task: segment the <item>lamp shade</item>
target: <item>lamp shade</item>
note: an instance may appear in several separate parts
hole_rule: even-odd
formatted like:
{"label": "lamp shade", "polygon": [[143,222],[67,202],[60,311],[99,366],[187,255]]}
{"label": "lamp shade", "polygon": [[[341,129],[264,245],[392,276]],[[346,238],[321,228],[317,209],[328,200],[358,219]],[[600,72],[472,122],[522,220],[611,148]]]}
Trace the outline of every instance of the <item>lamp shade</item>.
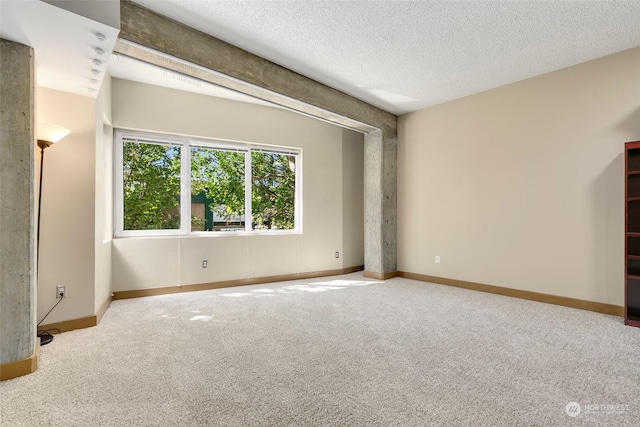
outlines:
{"label": "lamp shade", "polygon": [[62,139],[70,133],[70,130],[60,126],[53,124],[42,122],[38,122],[37,127],[37,139],[46,141],[51,143],[55,143]]}

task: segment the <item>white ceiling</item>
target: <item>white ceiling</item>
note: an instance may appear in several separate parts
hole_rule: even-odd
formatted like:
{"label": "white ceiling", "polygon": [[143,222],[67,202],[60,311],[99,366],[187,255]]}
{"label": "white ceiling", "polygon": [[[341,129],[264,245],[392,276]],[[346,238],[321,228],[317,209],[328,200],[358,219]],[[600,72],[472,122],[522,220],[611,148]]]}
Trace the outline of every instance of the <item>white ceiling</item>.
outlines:
{"label": "white ceiling", "polygon": [[[91,11],[107,19],[100,20],[74,13],[51,4],[35,0],[22,0],[18,1],[0,0],[0,37],[35,48],[34,57],[36,69],[36,80],[38,85],[90,97],[96,97],[106,70],[108,58],[112,51],[119,31],[113,25],[112,13],[103,13],[113,9],[112,4],[94,3]],[[81,2],[66,2],[65,6],[77,11],[77,6],[82,6]],[[97,33],[103,34],[107,39],[101,41],[96,38]],[[102,55],[96,52],[97,47],[103,51]]]}
{"label": "white ceiling", "polygon": [[[430,1],[246,0],[135,0],[139,4],[396,114],[402,114],[590,60],[640,45],[640,1]],[[95,97],[108,64],[94,65],[93,59],[107,60],[117,36],[119,0],[86,0],[82,1],[52,0],[0,0],[0,37],[34,47],[38,85],[83,95]],[[114,55],[109,62],[109,70],[117,77],[249,102],[260,102],[253,98],[165,70],[147,67],[128,58]],[[108,40],[101,42],[95,38],[96,31],[105,34]],[[105,50],[104,59],[94,51],[97,46]]]}
{"label": "white ceiling", "polygon": [[254,0],[233,1],[223,0],[134,0],[138,4],[195,28],[396,114],[405,113],[490,89],[635,47],[640,45],[640,1],[374,1],[308,0],[304,1]]}
{"label": "white ceiling", "polygon": [[[119,31],[120,21],[119,0],[45,0],[0,0],[0,37],[32,47],[34,52],[37,85],[89,97],[96,98],[107,68],[113,77],[244,102],[273,106],[269,103],[250,96],[120,55],[112,53]],[[96,33],[103,34],[107,40],[97,40]],[[96,48],[102,49],[103,54],[96,54]],[[95,59],[102,63],[94,63]]]}

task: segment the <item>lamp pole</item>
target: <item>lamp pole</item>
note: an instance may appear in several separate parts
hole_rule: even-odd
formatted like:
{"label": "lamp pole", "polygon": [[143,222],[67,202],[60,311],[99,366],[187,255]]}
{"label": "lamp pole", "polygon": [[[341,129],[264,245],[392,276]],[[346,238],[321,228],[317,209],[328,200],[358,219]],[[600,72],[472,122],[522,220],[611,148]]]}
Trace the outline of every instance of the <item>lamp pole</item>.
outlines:
{"label": "lamp pole", "polygon": [[[60,126],[48,123],[38,122],[37,129],[37,135],[44,139],[37,139],[37,145],[41,150],[39,185],[37,224],[37,255],[36,274],[39,280],[40,252],[39,254],[40,242],[41,209],[42,201],[43,169],[44,159],[44,153],[45,149],[57,142],[69,134],[70,130]],[[49,343],[53,340],[53,336],[47,331],[38,331],[37,335],[41,340],[40,345],[44,345]],[[61,296],[58,301],[37,324],[36,327],[37,329],[40,325],[56,306],[63,300]]]}
{"label": "lamp pole", "polygon": [[43,172],[44,154],[44,150],[48,147],[52,145],[52,142],[38,139],[37,144],[41,151],[39,182],[38,212],[37,221],[37,252],[38,262],[37,266],[39,266],[39,252],[40,230],[41,209],[42,195]]}
{"label": "lamp pole", "polygon": [[[43,174],[44,152],[45,149],[53,144],[52,142],[38,139],[37,143],[41,150],[39,185],[38,207],[37,224],[37,254],[36,275],[38,275],[40,262],[39,248],[40,236],[40,226],[41,212],[42,192]],[[38,331],[37,334],[41,341],[41,345],[45,345],[49,343],[53,340],[53,335],[45,331]],[[45,319],[43,318],[40,323]]]}

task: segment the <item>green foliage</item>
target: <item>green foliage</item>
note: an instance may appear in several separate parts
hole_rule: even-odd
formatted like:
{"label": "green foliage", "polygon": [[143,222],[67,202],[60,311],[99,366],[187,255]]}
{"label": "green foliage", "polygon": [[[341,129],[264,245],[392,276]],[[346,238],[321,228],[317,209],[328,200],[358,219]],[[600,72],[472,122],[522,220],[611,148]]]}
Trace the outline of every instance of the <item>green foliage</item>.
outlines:
{"label": "green foliage", "polygon": [[[180,148],[163,145],[138,143],[131,141],[124,141],[124,225],[126,230],[176,229],[180,227],[179,203],[180,197]],[[193,198],[203,193],[210,202],[209,210],[228,221],[245,215],[245,153],[202,147],[191,147],[191,193]],[[261,152],[251,152],[252,178],[251,195],[252,203],[253,229],[293,229],[295,224],[295,156]],[[202,229],[201,219],[192,217],[192,227]]]}
{"label": "green foliage", "polygon": [[204,148],[191,148],[191,192],[193,197],[204,191],[207,198],[212,201],[210,208],[214,213],[228,220],[234,217],[245,215],[245,160],[244,153],[226,151]]}
{"label": "green foliage", "polygon": [[251,152],[252,164],[252,199],[253,229],[293,229],[295,224],[295,157],[280,154],[260,152]]}
{"label": "green foliage", "polygon": [[123,144],[123,182],[124,230],[141,230],[176,229],[180,228],[180,147],[137,142],[126,139]]}

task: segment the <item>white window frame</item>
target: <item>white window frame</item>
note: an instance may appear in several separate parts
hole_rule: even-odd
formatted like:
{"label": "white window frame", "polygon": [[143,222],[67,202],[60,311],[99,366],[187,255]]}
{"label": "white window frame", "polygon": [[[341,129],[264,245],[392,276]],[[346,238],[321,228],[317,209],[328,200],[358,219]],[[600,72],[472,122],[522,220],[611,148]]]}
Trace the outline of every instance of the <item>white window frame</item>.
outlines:
{"label": "white window frame", "polygon": [[[187,236],[191,235],[202,236],[257,235],[302,234],[302,149],[300,148],[200,138],[194,138],[177,135],[160,134],[122,129],[116,129],[114,135],[114,237],[123,237]],[[124,230],[123,173],[123,139],[132,139],[144,142],[174,145],[180,145],[181,164],[180,183],[181,190],[180,201],[180,229],[142,230]],[[199,147],[241,152],[245,153],[245,231],[191,231],[191,147]],[[296,156],[295,183],[294,228],[289,230],[252,230],[251,191],[252,182],[251,151],[257,151]]]}

